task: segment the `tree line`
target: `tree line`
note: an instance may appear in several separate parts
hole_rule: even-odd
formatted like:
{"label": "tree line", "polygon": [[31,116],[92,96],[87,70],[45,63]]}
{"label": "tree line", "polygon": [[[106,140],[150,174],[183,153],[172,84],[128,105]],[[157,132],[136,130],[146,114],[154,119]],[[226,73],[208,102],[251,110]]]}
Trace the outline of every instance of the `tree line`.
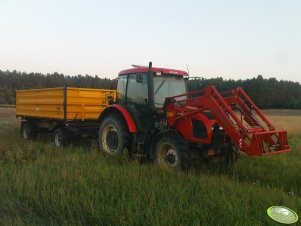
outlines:
{"label": "tree line", "polygon": [[242,87],[255,103],[255,104],[261,108],[267,109],[276,108],[297,109],[301,109],[301,85],[297,82],[278,80],[274,78],[264,79],[260,74],[255,78],[243,80],[225,80],[221,77],[217,78],[193,80],[189,80],[188,86],[190,90],[194,90],[213,85],[220,91],[230,90],[236,87]]}
{"label": "tree line", "polygon": [[71,76],[67,76],[62,74],[56,73],[49,74],[33,73],[29,73],[14,71],[0,71],[0,104],[15,104],[15,96],[16,90],[23,90],[37,88],[48,88],[68,86],[68,87],[89,88],[114,89],[116,89],[117,81],[112,79],[105,78],[101,78],[97,76],[84,75]]}
{"label": "tree line", "polygon": [[[297,82],[278,80],[274,78],[265,79],[260,75],[255,78],[243,80],[226,80],[221,77],[208,79],[204,78],[196,79],[192,79],[188,81],[188,87],[190,91],[203,88],[208,86],[213,85],[220,91],[230,90],[236,87],[243,87],[246,92],[257,105],[262,108],[278,108],[301,109],[301,85]],[[116,89],[117,83],[116,79],[101,78],[97,76],[84,75],[68,76],[57,73],[48,74],[34,73],[29,73],[14,71],[0,71],[0,104],[15,104],[15,91],[21,89],[44,88],[60,87],[65,86],[84,88],[93,88]]]}

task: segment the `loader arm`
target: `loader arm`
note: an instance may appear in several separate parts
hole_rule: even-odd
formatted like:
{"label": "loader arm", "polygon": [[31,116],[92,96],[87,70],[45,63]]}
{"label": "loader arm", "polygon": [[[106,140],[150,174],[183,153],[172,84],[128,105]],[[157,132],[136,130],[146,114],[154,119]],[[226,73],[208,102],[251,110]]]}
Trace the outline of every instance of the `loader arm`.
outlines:
{"label": "loader arm", "polygon": [[[189,117],[194,114],[209,111],[214,115],[218,124],[223,128],[225,132],[236,146],[250,156],[257,155],[266,155],[277,154],[290,151],[287,138],[287,132],[283,130],[275,130],[275,128],[263,113],[253,102],[243,90],[242,88],[237,88],[230,91],[220,93],[214,86],[210,86],[202,90],[192,92],[185,94],[172,97],[166,98],[166,102],[165,109],[167,113],[167,119],[168,123],[171,127],[175,124],[177,119],[185,117]],[[186,99],[182,98],[186,95]]]}

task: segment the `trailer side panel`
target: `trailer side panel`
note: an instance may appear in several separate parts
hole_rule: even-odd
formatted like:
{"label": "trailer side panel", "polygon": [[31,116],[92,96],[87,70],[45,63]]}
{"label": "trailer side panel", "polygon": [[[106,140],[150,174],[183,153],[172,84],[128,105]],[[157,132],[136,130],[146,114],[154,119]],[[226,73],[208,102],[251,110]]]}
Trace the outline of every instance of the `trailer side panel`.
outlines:
{"label": "trailer side panel", "polygon": [[31,89],[33,90],[18,90],[16,94],[16,115],[24,117],[40,118],[66,120],[70,121],[71,120],[97,120],[100,114],[109,103],[111,96],[115,101],[116,95],[116,90],[94,89],[76,88],[66,87],[68,88],[61,87],[63,88]]}
{"label": "trailer side panel", "polygon": [[110,97],[112,97],[114,101],[116,97],[116,90],[95,89],[71,88],[67,88],[67,120],[97,120],[100,114],[109,104]]}

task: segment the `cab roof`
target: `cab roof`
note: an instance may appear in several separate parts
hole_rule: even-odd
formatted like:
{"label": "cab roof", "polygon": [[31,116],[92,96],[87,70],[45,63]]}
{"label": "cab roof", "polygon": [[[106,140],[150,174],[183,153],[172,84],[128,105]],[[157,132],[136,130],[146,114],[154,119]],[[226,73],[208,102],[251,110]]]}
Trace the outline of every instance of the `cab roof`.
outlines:
{"label": "cab roof", "polygon": [[[188,76],[188,73],[184,71],[172,69],[162,68],[152,67],[152,72],[157,73],[155,72],[160,72],[164,75],[165,74],[172,74],[180,76]],[[121,75],[136,73],[148,72],[149,68],[150,67],[145,66],[131,65],[134,67],[130,69],[127,69],[120,71],[118,75],[120,76]]]}

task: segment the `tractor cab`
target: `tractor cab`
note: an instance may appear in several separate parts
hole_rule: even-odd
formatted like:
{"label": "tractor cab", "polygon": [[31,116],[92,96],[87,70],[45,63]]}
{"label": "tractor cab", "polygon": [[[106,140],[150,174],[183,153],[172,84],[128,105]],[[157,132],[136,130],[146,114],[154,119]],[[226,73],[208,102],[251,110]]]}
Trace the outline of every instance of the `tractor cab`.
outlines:
{"label": "tractor cab", "polygon": [[117,91],[117,97],[120,104],[127,105],[138,106],[138,108],[142,108],[150,110],[158,109],[162,109],[165,101],[165,98],[182,94],[187,93],[187,88],[186,81],[185,77],[188,76],[187,72],[183,71],[163,68],[159,68],[142,66],[132,65],[135,66],[131,69],[124,70],[119,73]]}
{"label": "tractor cab", "polygon": [[173,96],[187,93],[187,86],[185,77],[189,75],[184,71],[162,68],[158,68],[152,67],[151,62],[149,66],[150,67],[133,65],[133,68],[121,71],[118,78],[117,93],[117,98],[116,102],[126,108],[132,116],[137,126],[138,130],[144,134],[148,134],[153,129],[157,130],[162,124],[162,116],[164,103],[166,98]]}

